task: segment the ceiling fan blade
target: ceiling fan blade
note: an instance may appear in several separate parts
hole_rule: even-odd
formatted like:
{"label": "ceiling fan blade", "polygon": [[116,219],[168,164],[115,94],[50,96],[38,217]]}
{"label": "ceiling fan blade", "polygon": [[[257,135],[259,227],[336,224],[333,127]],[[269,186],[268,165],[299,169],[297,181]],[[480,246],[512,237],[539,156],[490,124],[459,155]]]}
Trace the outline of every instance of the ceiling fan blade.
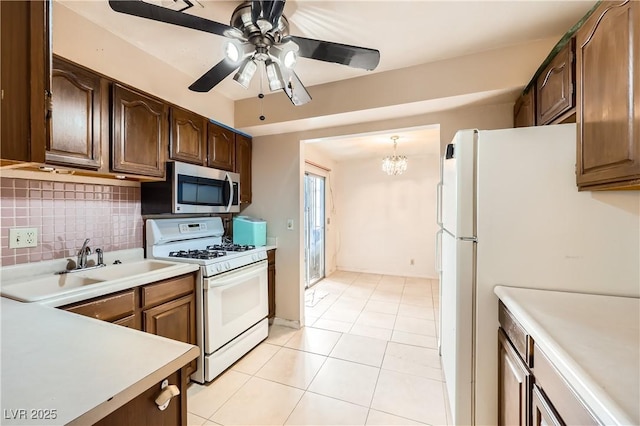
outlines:
{"label": "ceiling fan blade", "polygon": [[202,31],[218,35],[225,36],[236,31],[233,27],[203,18],[176,11],[142,1],[143,0],[109,0],[109,4],[112,9],[117,12],[140,17]]}
{"label": "ceiling fan blade", "polygon": [[313,39],[290,35],[285,38],[284,42],[290,40],[296,43],[299,47],[298,56],[318,60],[346,65],[351,67],[369,70],[374,70],[379,63],[380,57],[380,53],[378,50]]}
{"label": "ceiling fan blade", "polygon": [[253,0],[251,3],[251,19],[253,24],[257,26],[257,22],[260,17],[261,17],[262,13],[262,1],[257,0]]}
{"label": "ceiling fan blade", "polygon": [[283,90],[287,95],[293,104],[297,106],[303,105],[311,101],[312,99],[305,87],[300,80],[295,72],[291,70],[288,76],[287,81]]}
{"label": "ceiling fan blade", "polygon": [[189,89],[196,92],[208,92],[225,78],[238,68],[240,64],[234,63],[224,59],[209,70],[190,86]]}
{"label": "ceiling fan blade", "polygon": [[285,0],[274,0],[272,3],[272,7],[270,15],[268,18],[273,27],[276,28],[284,9],[285,4]]}

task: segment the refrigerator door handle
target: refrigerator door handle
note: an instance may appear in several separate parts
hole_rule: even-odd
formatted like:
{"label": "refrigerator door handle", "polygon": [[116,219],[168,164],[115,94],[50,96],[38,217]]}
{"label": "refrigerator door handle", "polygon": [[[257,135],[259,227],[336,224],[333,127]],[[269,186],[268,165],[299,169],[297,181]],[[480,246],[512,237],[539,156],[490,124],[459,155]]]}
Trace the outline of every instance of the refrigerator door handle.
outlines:
{"label": "refrigerator door handle", "polygon": [[437,199],[437,203],[436,220],[437,224],[441,229],[443,225],[442,218],[442,193],[443,183],[441,180],[437,185],[437,193],[436,191]]}
{"label": "refrigerator door handle", "polygon": [[435,260],[436,270],[438,273],[442,273],[441,245],[443,229],[442,228],[437,231],[435,238]]}

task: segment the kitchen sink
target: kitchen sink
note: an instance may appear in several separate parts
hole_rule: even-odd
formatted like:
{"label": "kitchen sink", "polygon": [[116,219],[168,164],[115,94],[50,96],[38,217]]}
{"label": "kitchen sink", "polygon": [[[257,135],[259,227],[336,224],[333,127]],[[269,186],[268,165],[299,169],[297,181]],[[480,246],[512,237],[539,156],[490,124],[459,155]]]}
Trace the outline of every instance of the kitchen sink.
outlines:
{"label": "kitchen sink", "polygon": [[78,271],[68,275],[75,275],[101,281],[111,281],[151,272],[152,272],[175,265],[169,263],[150,260],[143,260],[140,261],[110,265],[100,268],[84,271]]}
{"label": "kitchen sink", "polygon": [[32,301],[37,301],[49,297],[54,294],[71,291],[90,285],[105,281],[97,278],[71,274],[51,275],[43,276],[32,279],[27,282],[23,282],[10,285],[3,285],[3,293],[11,293],[11,287],[15,287],[19,286],[19,289],[25,299]]}
{"label": "kitchen sink", "polygon": [[60,274],[58,269],[49,269],[38,274],[34,276],[29,276],[23,272],[13,277],[6,271],[0,283],[0,292],[2,296],[25,302],[34,302],[55,307],[77,302],[138,286],[147,284],[197,270],[197,265],[150,259],[141,259],[129,260],[125,259],[122,263],[110,263],[106,266],[75,271]]}

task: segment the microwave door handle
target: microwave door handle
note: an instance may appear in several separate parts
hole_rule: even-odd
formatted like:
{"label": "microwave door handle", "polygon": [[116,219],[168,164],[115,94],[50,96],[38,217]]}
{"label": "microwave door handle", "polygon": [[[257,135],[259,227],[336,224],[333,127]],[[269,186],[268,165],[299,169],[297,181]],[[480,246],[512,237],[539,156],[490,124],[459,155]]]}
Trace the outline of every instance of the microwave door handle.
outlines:
{"label": "microwave door handle", "polygon": [[229,185],[229,195],[230,193],[228,205],[226,207],[226,212],[229,212],[233,203],[234,197],[234,191],[233,182],[230,173],[226,172],[226,179]]}

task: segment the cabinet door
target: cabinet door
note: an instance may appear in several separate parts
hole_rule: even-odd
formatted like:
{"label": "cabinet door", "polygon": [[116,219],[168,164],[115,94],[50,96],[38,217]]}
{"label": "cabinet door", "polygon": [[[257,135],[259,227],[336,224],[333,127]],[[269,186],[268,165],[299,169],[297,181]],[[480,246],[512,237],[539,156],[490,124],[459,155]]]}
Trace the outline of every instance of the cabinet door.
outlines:
{"label": "cabinet door", "polygon": [[525,365],[509,342],[504,332],[500,329],[498,333],[499,347],[498,399],[499,403],[499,419],[498,424],[502,426],[512,425],[525,426],[529,425],[529,413],[530,389],[532,378],[531,374]]}
{"label": "cabinet door", "polygon": [[171,133],[169,149],[170,159],[203,165],[205,161],[207,126],[207,120],[197,114],[175,107],[170,108],[170,119]]}
{"label": "cabinet door", "polygon": [[574,83],[575,79],[575,62],[573,61],[575,48],[574,39],[572,39],[552,60],[536,80],[536,125],[542,125],[549,124],[574,107],[575,105]]}
{"label": "cabinet door", "polygon": [[236,155],[235,134],[230,130],[210,122],[209,121],[207,129],[208,150],[207,157],[207,166],[229,171],[235,171]]}
{"label": "cabinet door", "polygon": [[564,423],[555,411],[540,389],[534,384],[532,395],[532,425],[535,426],[564,426]]}
{"label": "cabinet door", "polygon": [[535,96],[535,88],[530,88],[528,92],[520,96],[516,101],[514,108],[514,127],[526,127],[535,126],[535,106],[534,102]]}
{"label": "cabinet door", "polygon": [[162,381],[156,384],[133,399],[94,424],[94,426],[112,426],[133,425],[140,426],[144,425],[153,426],[173,426],[186,425],[187,411],[187,383],[188,377],[183,369],[172,374],[167,378],[168,384],[177,386],[180,390],[180,394],[172,399],[165,410],[159,410],[155,400],[162,392],[161,385]]}
{"label": "cabinet door", "polygon": [[252,191],[251,187],[252,183],[252,175],[251,171],[252,165],[252,139],[246,136],[240,134],[236,134],[236,171],[240,176],[240,194],[241,208],[245,207],[252,202]]}
{"label": "cabinet door", "polygon": [[[189,295],[166,303],[144,311],[143,314],[143,330],[150,333],[191,344],[196,345],[195,297],[193,293]],[[187,374],[192,374],[196,368],[196,361],[194,360],[189,365],[187,369]]]}
{"label": "cabinet door", "polygon": [[577,53],[577,116],[578,128],[577,181],[579,189],[635,186],[640,189],[640,2],[628,1],[603,1],[576,34]]}
{"label": "cabinet door", "polygon": [[46,162],[51,163],[97,169],[101,166],[101,78],[97,75],[83,69],[58,58],[54,58],[52,74],[52,134],[46,153]]}
{"label": "cabinet door", "polygon": [[47,1],[19,1],[0,1],[0,45],[2,69],[0,80],[2,92],[0,114],[0,156],[4,160],[44,162],[49,123],[48,98],[50,91],[50,19],[51,3]]}
{"label": "cabinet door", "polygon": [[275,250],[267,250],[268,268],[268,307],[269,305],[268,315],[269,321],[272,322],[275,317],[275,308],[276,310],[275,301],[276,272],[275,257]]}
{"label": "cabinet door", "polygon": [[161,102],[139,93],[114,84],[113,89],[113,100],[112,171],[154,177],[164,177],[165,171],[165,154],[168,144],[168,129],[167,106]]}

